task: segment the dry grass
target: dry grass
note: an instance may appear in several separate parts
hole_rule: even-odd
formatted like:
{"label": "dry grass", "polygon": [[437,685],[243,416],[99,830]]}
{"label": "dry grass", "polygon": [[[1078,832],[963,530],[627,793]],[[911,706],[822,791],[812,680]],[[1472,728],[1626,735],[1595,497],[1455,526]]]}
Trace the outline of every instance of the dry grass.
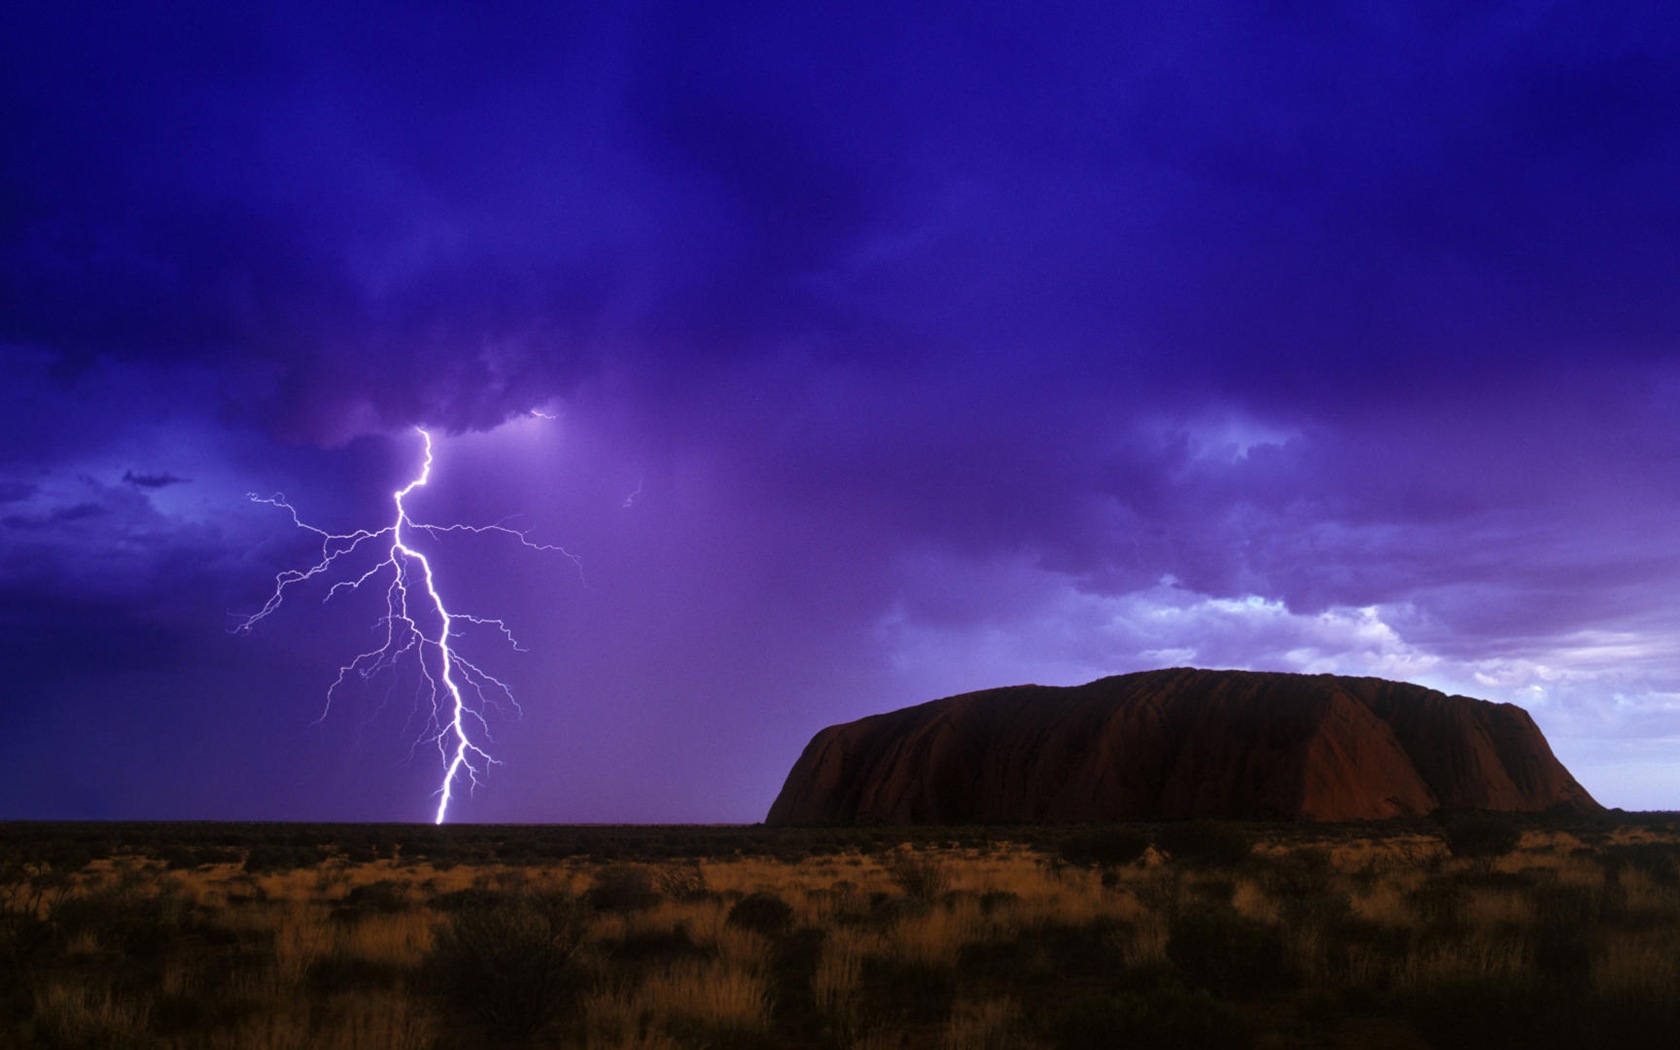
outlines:
{"label": "dry grass", "polygon": [[1353,891],[1350,895],[1351,912],[1360,920],[1389,929],[1398,929],[1410,926],[1416,920],[1408,898],[1418,885],[1414,880],[1392,879]]}
{"label": "dry grass", "polygon": [[[533,1045],[569,1049],[682,1050],[715,1044],[971,1050],[1052,1045],[1047,1032],[1058,1010],[1079,997],[1124,987],[1130,973],[1170,973],[1195,984],[1196,946],[1174,942],[1185,930],[1180,915],[1223,916],[1229,929],[1262,931],[1281,944],[1286,991],[1394,1018],[1408,1002],[1441,989],[1540,987],[1545,981],[1578,980],[1573,993],[1606,1001],[1680,1004],[1680,875],[1649,863],[1610,864],[1603,848],[1680,843],[1675,831],[1635,826],[1595,837],[1531,828],[1515,851],[1483,870],[1443,855],[1439,839],[1420,833],[1366,834],[1305,846],[1280,835],[1237,868],[1183,868],[1155,853],[1110,872],[1072,866],[1023,843],[842,852],[812,857],[717,856],[676,865],[652,904],[587,914],[576,961],[585,980],[572,1005],[540,1030]],[[110,920],[66,928],[34,976],[22,1016],[0,1022],[0,1045],[266,1048],[473,1045],[469,1021],[446,1013],[427,988],[424,964],[464,901],[535,895],[578,901],[607,862],[573,857],[545,864],[350,862],[335,857],[310,868],[249,874],[231,862],[176,870],[134,854],[85,864],[50,898],[30,889],[31,869],[16,867],[0,894],[10,913],[44,919],[105,907]],[[793,908],[787,931],[757,932],[729,922],[731,906],[754,893],[774,894]],[[932,1005],[920,1014],[879,1000],[886,981],[926,981]],[[906,893],[907,864],[922,865],[937,893]],[[162,947],[144,945],[143,921],[161,925]],[[1583,901],[1583,912],[1557,911],[1558,902]]]}
{"label": "dry grass", "polygon": [[756,1031],[767,1029],[769,1001],[763,977],[753,969],[726,959],[713,963],[679,965],[648,975],[637,996],[652,1016],[667,1018],[675,1025],[685,1028],[696,1025],[730,1031]]}
{"label": "dry grass", "polygon": [[864,958],[879,950],[879,939],[874,935],[853,929],[839,928],[830,933],[824,940],[812,980],[813,999],[817,1009],[824,1017],[837,1024],[855,1024],[857,1013],[861,1005],[861,981]]}
{"label": "dry grass", "polygon": [[954,901],[948,906],[934,906],[922,911],[906,914],[894,924],[889,949],[892,955],[911,962],[936,966],[952,962],[964,946],[981,938],[982,917],[978,898],[966,897]]}
{"label": "dry grass", "polygon": [[300,984],[310,965],[331,953],[335,943],[335,930],[327,923],[324,910],[306,903],[288,902],[279,909],[273,928],[276,976],[284,984]]}
{"label": "dry grass", "polygon": [[1680,931],[1671,926],[1665,929],[1630,931],[1607,941],[1593,962],[1592,981],[1594,988],[1602,994],[1619,997],[1641,997],[1680,1000]]}
{"label": "dry grass", "polygon": [[1426,990],[1435,987],[1509,983],[1525,975],[1527,959],[1524,944],[1514,937],[1478,934],[1456,942],[1427,947],[1411,954],[1394,971],[1397,986],[1404,990]]}
{"label": "dry grass", "polygon": [[53,983],[36,994],[36,1012],[43,1020],[40,1030],[46,1041],[63,1046],[118,1046],[139,1044],[144,1037],[150,1005],[119,996],[110,988],[90,987],[67,983]]}
{"label": "dry grass", "polygon": [[1001,999],[966,1000],[955,1003],[950,1021],[941,1036],[941,1050],[1007,1050],[1020,1045],[1018,1032],[1021,1016],[1020,1006],[1015,1000],[1006,997]]}

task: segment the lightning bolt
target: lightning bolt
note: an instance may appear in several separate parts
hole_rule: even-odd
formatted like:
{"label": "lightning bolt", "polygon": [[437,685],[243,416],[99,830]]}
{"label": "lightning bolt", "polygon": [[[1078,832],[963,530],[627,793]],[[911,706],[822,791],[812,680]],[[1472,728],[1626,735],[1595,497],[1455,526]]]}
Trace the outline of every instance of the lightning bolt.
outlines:
{"label": "lightning bolt", "polygon": [[[320,537],[320,558],[306,569],[287,569],[276,575],[275,588],[264,605],[234,628],[235,633],[247,633],[281,607],[291,589],[317,579],[333,579],[323,603],[343,590],[355,591],[374,579],[386,578],[382,643],[340,667],[320,717],[324,721],[336,693],[352,675],[366,680],[411,658],[416,665],[431,712],[418,741],[436,746],[444,768],[434,823],[443,824],[458,785],[464,781],[470,792],[477,789],[489,765],[499,764],[480,741],[491,741],[486,711],[502,701],[521,710],[508,685],[463,656],[458,648],[460,623],[493,628],[517,651],[524,651],[503,620],[450,611],[439,590],[430,559],[409,541],[416,532],[437,537],[451,533],[501,534],[536,552],[560,552],[581,571],[580,560],[560,546],[532,542],[525,532],[500,523],[485,525],[437,525],[416,521],[409,513],[406,499],[429,483],[434,460],[432,435],[417,426],[424,443],[423,463],[415,478],[393,494],[394,517],[383,529],[332,533],[305,522],[284,495],[266,497],[250,492],[249,500],[287,510],[296,526]],[[365,545],[377,549],[383,544],[384,556],[360,574],[344,568]]]}

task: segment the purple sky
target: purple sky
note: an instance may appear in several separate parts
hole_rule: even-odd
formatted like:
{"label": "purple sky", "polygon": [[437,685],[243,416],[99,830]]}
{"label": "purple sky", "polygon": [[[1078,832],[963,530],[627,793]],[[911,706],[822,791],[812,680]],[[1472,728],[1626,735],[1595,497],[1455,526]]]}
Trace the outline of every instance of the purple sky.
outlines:
{"label": "purple sky", "polygon": [[22,0],[0,9],[0,818],[431,819],[440,772],[410,668],[340,690],[322,718],[338,666],[376,643],[382,583],[348,595],[302,585],[248,635],[230,631],[313,553],[286,513],[245,498],[283,492],[310,524],[379,529],[421,460],[420,424],[438,436],[433,481],[409,502],[424,521],[505,522],[582,560],[454,533],[425,547],[458,610],[506,618],[526,652],[469,634],[470,657],[511,684],[524,715],[490,718],[498,767],[450,816],[485,821],[751,821],[761,819],[802,745],[823,725],[970,689],[1182,665],[1379,675],[1524,705],[1599,800],[1629,809],[1680,807],[1680,33],[1670,3],[1348,4],[76,4]]}

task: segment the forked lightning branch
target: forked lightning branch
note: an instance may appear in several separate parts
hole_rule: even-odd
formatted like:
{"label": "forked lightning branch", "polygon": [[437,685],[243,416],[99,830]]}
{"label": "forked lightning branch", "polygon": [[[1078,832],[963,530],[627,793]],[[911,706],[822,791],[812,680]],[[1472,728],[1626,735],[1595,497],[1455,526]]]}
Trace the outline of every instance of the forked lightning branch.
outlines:
{"label": "forked lightning branch", "polygon": [[[431,524],[414,520],[406,501],[429,482],[433,463],[433,441],[427,430],[416,428],[424,443],[424,461],[417,476],[394,494],[392,521],[380,529],[333,533],[306,523],[282,494],[270,497],[248,494],[251,500],[285,509],[296,526],[320,537],[320,558],[306,569],[288,569],[277,575],[274,589],[264,606],[234,629],[243,634],[280,608],[291,589],[314,582],[330,583],[323,603],[341,592],[383,583],[385,611],[378,621],[381,643],[343,665],[327,693],[328,710],[337,691],[353,677],[365,680],[411,663],[419,675],[422,700],[431,706],[421,740],[435,746],[444,766],[434,821],[443,823],[459,784],[475,790],[488,766],[497,762],[486,748],[491,738],[485,710],[502,700],[518,711],[518,704],[507,684],[461,654],[462,624],[493,629],[516,651],[521,648],[504,621],[450,610],[440,591],[430,558],[411,543],[418,533],[438,537],[450,533],[501,534],[534,551],[557,552],[577,563],[577,558],[557,545],[533,543],[524,532],[504,525]],[[384,553],[372,566],[356,571],[369,551]]]}

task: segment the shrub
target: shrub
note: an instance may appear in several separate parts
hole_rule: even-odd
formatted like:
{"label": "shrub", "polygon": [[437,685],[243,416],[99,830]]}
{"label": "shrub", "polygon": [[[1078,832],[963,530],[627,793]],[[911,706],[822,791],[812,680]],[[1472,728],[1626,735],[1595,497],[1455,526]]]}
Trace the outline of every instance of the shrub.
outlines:
{"label": "shrub", "polygon": [[1542,978],[1555,986],[1584,989],[1588,981],[1594,950],[1594,935],[1600,904],[1598,894],[1587,888],[1565,885],[1550,887],[1536,896],[1536,905],[1539,921],[1533,935],[1532,958]]}
{"label": "shrub", "polygon": [[25,863],[14,859],[0,859],[0,914],[11,913],[34,916],[45,910],[49,913],[71,894],[73,884],[68,870],[37,863]]}
{"label": "shrub", "polygon": [[1459,817],[1448,822],[1443,829],[1443,839],[1452,856],[1469,862],[1481,871],[1490,871],[1496,861],[1516,848],[1521,836],[1520,828],[1510,820],[1487,816]]}
{"label": "shrub", "polygon": [[659,902],[660,896],[653,884],[652,876],[646,868],[628,864],[611,864],[598,871],[586,896],[588,904],[597,911],[625,913],[649,909]]}
{"label": "shrub", "polygon": [[1282,920],[1289,926],[1329,926],[1345,920],[1351,914],[1351,898],[1336,885],[1334,872],[1326,852],[1318,849],[1302,849],[1267,867],[1261,879],[1264,889],[1278,904]]}
{"label": "shrub", "polygon": [[260,874],[289,871],[302,867],[313,867],[321,860],[320,853],[317,849],[279,844],[258,843],[250,847],[244,859],[243,870],[252,874]]}
{"label": "shrub", "polygon": [[1132,924],[1110,917],[1100,917],[1082,922],[1047,922],[1030,932],[1028,939],[1042,946],[1045,956],[1057,973],[1082,978],[1098,978],[1113,974],[1124,968],[1127,947],[1135,937],[1135,928]]}
{"label": "shrub", "polygon": [[1407,998],[1406,1014],[1429,1045],[1440,1050],[1551,1050],[1616,1044],[1600,1042],[1579,1000],[1547,994],[1534,987],[1488,981],[1435,987]]}
{"label": "shrub", "polygon": [[887,1013],[914,1024],[931,1024],[943,1021],[949,1013],[955,998],[956,986],[954,966],[901,958],[870,955],[864,958],[861,969],[862,990],[866,1001],[878,1005]]}
{"label": "shrub", "polygon": [[1123,992],[1117,995],[1083,999],[1067,1008],[1055,1019],[1052,1028],[1053,1045],[1059,1050],[1109,1050],[1118,1046],[1131,1050],[1241,1050],[1253,1042],[1244,1019],[1230,1004],[1218,1001],[1204,991],[1189,991],[1176,984],[1164,984],[1146,991]]}
{"label": "shrub", "polygon": [[770,936],[774,936],[785,932],[793,921],[793,908],[775,893],[760,891],[751,894],[735,903],[729,911],[726,920],[726,924]]}
{"label": "shrub", "polygon": [[1680,847],[1672,843],[1642,842],[1613,845],[1605,848],[1602,861],[1607,873],[1619,873],[1625,867],[1643,872],[1661,885],[1670,887],[1680,883]]}
{"label": "shrub", "polygon": [[678,923],[668,929],[635,931],[608,945],[608,953],[614,961],[641,965],[653,961],[669,961],[687,959],[705,959],[715,954],[713,950],[695,941],[686,924]]}
{"label": "shrub", "polygon": [[1172,922],[1165,955],[1189,982],[1209,989],[1218,995],[1238,997],[1289,987],[1293,980],[1281,929],[1243,917],[1233,911],[1198,910],[1185,913]]}
{"label": "shrub", "polygon": [[994,939],[967,943],[960,947],[957,958],[957,968],[964,977],[1006,981],[1019,981],[1026,972],[1029,959],[1028,946],[1018,939]]}
{"label": "shrub", "polygon": [[440,930],[423,967],[423,983],[447,1008],[484,1027],[494,1039],[505,1042],[528,1039],[570,1006],[582,988],[586,976],[577,958],[587,922],[574,900],[561,894],[521,894],[492,901],[481,901],[458,910]]}
{"label": "shrub", "polygon": [[773,1007],[772,1011],[783,1029],[816,1029],[821,1019],[815,998],[813,984],[822,956],[826,932],[815,928],[802,928],[789,935],[779,938],[771,955],[768,975]]}
{"label": "shrub", "polygon": [[406,884],[391,880],[381,880],[351,888],[335,911],[335,917],[341,912],[352,914],[378,913],[389,914],[399,913],[409,909],[410,903]]}
{"label": "shrub", "polygon": [[885,865],[887,873],[894,884],[907,896],[920,901],[933,901],[943,894],[949,886],[949,877],[942,863],[935,857],[906,852],[894,856]]}
{"label": "shrub", "polygon": [[1062,840],[1057,849],[1058,855],[1069,864],[1110,868],[1127,865],[1141,858],[1149,847],[1149,839],[1138,831],[1123,827],[1102,827],[1076,834]]}
{"label": "shrub", "polygon": [[309,986],[319,992],[342,992],[397,986],[403,977],[404,968],[387,961],[370,959],[340,950],[335,950],[311,960],[307,965],[305,973]]}
{"label": "shrub", "polygon": [[1425,927],[1434,932],[1449,932],[1462,926],[1468,895],[1462,882],[1450,876],[1435,875],[1429,877],[1422,885],[1409,893],[1407,898]]}
{"label": "shrub", "polygon": [[373,862],[383,856],[389,856],[394,854],[394,848],[371,840],[358,842],[346,842],[343,847],[343,857],[352,864],[364,864]]}
{"label": "shrub", "polygon": [[1166,825],[1157,833],[1156,844],[1176,861],[1186,864],[1221,867],[1237,865],[1249,857],[1253,845],[1249,834],[1236,825],[1213,821],[1196,821],[1187,823]]}
{"label": "shrub", "polygon": [[157,958],[185,929],[184,909],[179,901],[161,896],[145,896],[130,890],[112,887],[64,900],[53,911],[51,920],[69,934],[84,932],[91,934],[105,947],[131,957],[149,959]]}
{"label": "shrub", "polygon": [[35,982],[39,971],[61,946],[61,939],[55,927],[31,914],[0,910],[0,1021],[27,1018],[34,1009]]}
{"label": "shrub", "polygon": [[697,860],[690,859],[685,862],[673,863],[659,868],[654,878],[655,890],[665,898],[681,901],[691,901],[704,898],[708,893],[708,887],[704,872]]}
{"label": "shrub", "polygon": [[434,910],[444,913],[455,913],[492,905],[501,901],[503,895],[485,887],[474,886],[439,894],[431,900],[431,906]]}
{"label": "shrub", "polygon": [[1155,871],[1135,886],[1133,891],[1141,903],[1151,912],[1159,915],[1170,922],[1176,919],[1184,906],[1186,896],[1182,872],[1174,867],[1166,867]]}
{"label": "shrub", "polygon": [[168,844],[161,847],[155,852],[155,856],[163,862],[168,871],[195,869],[201,862],[199,852],[183,844]]}
{"label": "shrub", "polygon": [[1013,891],[1005,890],[988,890],[979,897],[979,904],[982,914],[990,916],[1001,909],[1013,906],[1019,902],[1021,896]]}

